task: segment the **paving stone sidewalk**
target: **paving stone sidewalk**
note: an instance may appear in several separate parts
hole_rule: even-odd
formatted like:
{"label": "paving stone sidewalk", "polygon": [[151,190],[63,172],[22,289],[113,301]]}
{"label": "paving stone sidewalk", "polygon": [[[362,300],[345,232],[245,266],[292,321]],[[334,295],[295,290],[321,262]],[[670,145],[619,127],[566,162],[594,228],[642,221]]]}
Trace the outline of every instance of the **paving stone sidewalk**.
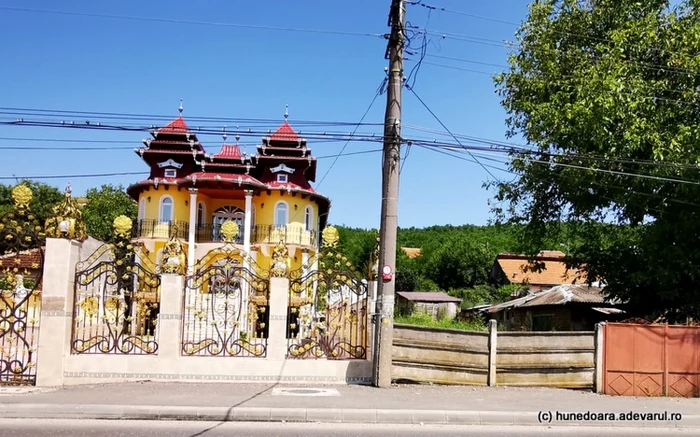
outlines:
{"label": "paving stone sidewalk", "polygon": [[[91,418],[211,420],[253,420],[388,423],[432,423],[511,424],[586,425],[700,427],[700,399],[612,397],[581,391],[540,388],[484,387],[412,385],[398,385],[386,390],[356,385],[311,385],[234,383],[159,383],[145,381],[133,383],[86,385],[55,388],[26,388],[0,387],[0,417]],[[638,420],[633,423],[616,420],[614,424],[583,417],[572,421],[556,420],[556,411],[570,413],[681,413],[681,421]],[[547,412],[553,416],[548,420]]]}

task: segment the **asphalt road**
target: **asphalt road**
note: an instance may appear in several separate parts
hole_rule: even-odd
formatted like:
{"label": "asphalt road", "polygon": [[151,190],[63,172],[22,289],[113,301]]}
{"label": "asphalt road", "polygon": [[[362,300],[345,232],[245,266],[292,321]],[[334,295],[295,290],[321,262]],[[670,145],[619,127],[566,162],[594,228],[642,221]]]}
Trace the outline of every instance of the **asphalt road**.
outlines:
{"label": "asphalt road", "polygon": [[547,436],[605,437],[660,436],[696,435],[697,430],[625,428],[554,427],[550,428],[538,427],[492,426],[474,427],[442,426],[398,425],[267,423],[247,423],[237,422],[217,423],[195,422],[144,421],[43,420],[19,420],[3,419],[0,425],[0,437],[163,437],[212,437],[229,436],[252,437],[298,436],[319,437],[349,436],[368,437],[416,437],[420,436],[453,437],[492,437],[499,436],[524,437]]}

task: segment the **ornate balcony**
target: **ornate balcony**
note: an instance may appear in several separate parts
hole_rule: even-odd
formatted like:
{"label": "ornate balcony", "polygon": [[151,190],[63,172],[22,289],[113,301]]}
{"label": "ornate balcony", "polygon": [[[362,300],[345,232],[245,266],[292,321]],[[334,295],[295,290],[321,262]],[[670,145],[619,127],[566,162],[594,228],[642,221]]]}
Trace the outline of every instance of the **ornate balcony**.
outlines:
{"label": "ornate balcony", "polygon": [[185,221],[163,221],[151,219],[142,219],[134,222],[132,230],[132,238],[159,238],[168,239],[174,230],[177,237],[186,241],[188,237],[189,229],[189,223]]}
{"label": "ornate balcony", "polygon": [[287,244],[316,247],[317,243],[317,233],[314,231],[309,231],[305,230],[303,225],[293,223],[286,226],[264,225],[254,225],[252,242],[259,243],[276,244],[283,240]]}
{"label": "ornate balcony", "polygon": [[[266,225],[256,225],[251,228],[251,244],[261,243],[266,244],[276,244],[283,241],[287,244],[311,247],[317,247],[317,233],[313,231],[308,231],[300,224],[293,223],[286,226]],[[189,237],[189,223],[184,221],[162,221],[149,219],[151,220],[140,220],[135,222],[132,231],[132,238],[148,238],[167,239],[175,232],[176,237],[186,241]],[[200,243],[214,243],[223,241],[220,223],[196,224],[195,233],[195,242]],[[244,227],[239,225],[239,233],[233,243],[244,244]]]}

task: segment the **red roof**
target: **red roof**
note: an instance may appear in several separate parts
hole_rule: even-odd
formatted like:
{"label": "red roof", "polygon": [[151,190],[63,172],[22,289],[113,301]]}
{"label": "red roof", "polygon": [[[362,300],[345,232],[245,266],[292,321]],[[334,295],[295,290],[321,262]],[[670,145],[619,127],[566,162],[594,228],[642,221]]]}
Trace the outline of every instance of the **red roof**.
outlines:
{"label": "red roof", "polygon": [[211,172],[196,172],[189,175],[185,178],[181,178],[180,180],[190,180],[194,178],[198,180],[221,180],[231,182],[238,182],[239,178],[243,182],[247,182],[263,186],[263,184],[253,177],[249,175],[245,174],[217,173]]}
{"label": "red roof", "polygon": [[309,191],[307,192],[315,193],[314,189],[310,185],[308,188],[300,186],[296,184],[290,182],[286,183],[274,181],[272,181],[265,184],[269,187],[273,189],[286,189],[288,188]]}
{"label": "red roof", "polygon": [[277,130],[274,134],[271,135],[271,140],[284,141],[298,141],[299,137],[289,123],[286,120]]}
{"label": "red roof", "polygon": [[189,129],[185,121],[182,116],[178,116],[177,118],[172,121],[164,127],[159,129],[157,133],[186,133]]}
{"label": "red roof", "polygon": [[0,270],[6,268],[13,268],[35,270],[42,268],[43,258],[41,250],[37,248],[17,253],[12,253],[0,256]]}
{"label": "red roof", "polygon": [[241,158],[241,153],[239,145],[230,145],[224,144],[221,149],[219,153],[214,156],[220,158]]}

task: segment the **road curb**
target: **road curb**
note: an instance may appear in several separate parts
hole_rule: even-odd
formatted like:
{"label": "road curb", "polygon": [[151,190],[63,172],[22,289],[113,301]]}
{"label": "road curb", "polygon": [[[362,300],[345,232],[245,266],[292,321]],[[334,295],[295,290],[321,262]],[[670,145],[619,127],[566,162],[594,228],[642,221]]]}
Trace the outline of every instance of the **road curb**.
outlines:
{"label": "road curb", "polygon": [[252,422],[256,421],[279,422],[365,423],[370,424],[424,424],[545,426],[643,427],[660,428],[700,428],[700,415],[684,415],[680,421],[628,421],[592,420],[539,422],[540,412],[478,411],[381,409],[295,408],[240,407],[163,406],[143,405],[15,404],[0,404],[0,417],[12,419],[86,419],[109,420],[168,420],[224,422],[233,421]]}

